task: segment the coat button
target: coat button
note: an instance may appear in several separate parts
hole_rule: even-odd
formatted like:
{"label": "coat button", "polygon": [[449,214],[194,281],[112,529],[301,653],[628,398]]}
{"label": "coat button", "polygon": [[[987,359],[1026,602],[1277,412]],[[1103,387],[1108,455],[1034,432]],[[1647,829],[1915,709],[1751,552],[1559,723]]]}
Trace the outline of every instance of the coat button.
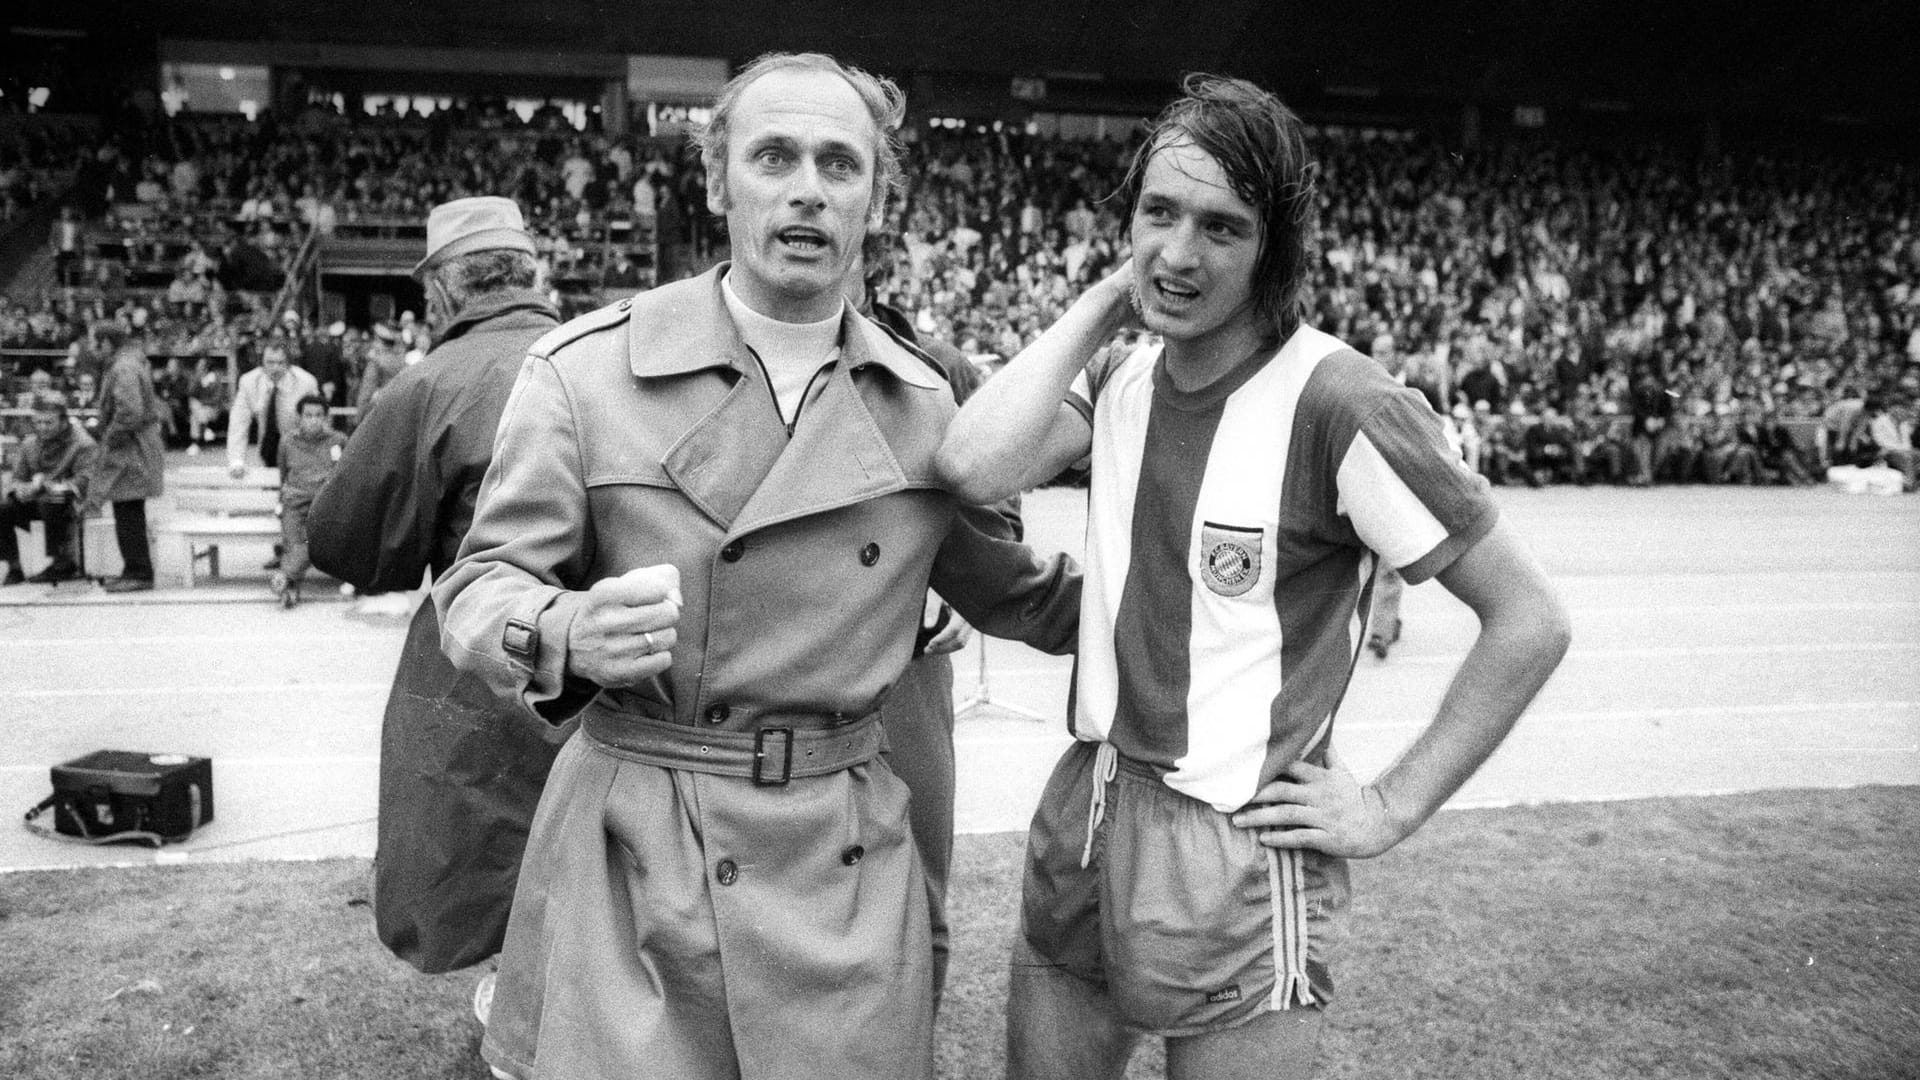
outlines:
{"label": "coat button", "polygon": [[738,867],[732,859],[723,859],[716,865],[716,879],[721,886],[730,886],[735,883],[738,877]]}
{"label": "coat button", "polygon": [[876,543],[870,542],[860,550],[860,560],[863,565],[871,567],[877,563],[880,555],[880,546]]}
{"label": "coat button", "polygon": [[710,723],[720,723],[726,721],[730,715],[730,706],[725,703],[718,703],[709,707],[705,714]]}
{"label": "coat button", "polygon": [[845,850],[842,855],[842,862],[848,866],[853,866],[860,862],[864,854],[864,848],[860,845],[853,845]]}
{"label": "coat button", "polygon": [[723,546],[720,553],[723,560],[730,562],[738,562],[744,554],[744,543],[739,540],[735,540]]}

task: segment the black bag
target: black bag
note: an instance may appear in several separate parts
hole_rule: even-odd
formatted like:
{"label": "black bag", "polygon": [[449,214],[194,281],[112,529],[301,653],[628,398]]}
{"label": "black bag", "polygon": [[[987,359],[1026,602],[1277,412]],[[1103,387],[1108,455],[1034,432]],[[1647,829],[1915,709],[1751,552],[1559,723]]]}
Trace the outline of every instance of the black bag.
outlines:
{"label": "black bag", "polygon": [[[196,828],[211,821],[214,814],[211,763],[209,759],[176,754],[156,754],[102,750],[51,768],[53,794],[25,814],[28,827],[45,835],[56,835],[89,843],[140,842],[156,846],[186,839]],[[53,827],[50,831],[35,821],[47,809],[53,809]]]}

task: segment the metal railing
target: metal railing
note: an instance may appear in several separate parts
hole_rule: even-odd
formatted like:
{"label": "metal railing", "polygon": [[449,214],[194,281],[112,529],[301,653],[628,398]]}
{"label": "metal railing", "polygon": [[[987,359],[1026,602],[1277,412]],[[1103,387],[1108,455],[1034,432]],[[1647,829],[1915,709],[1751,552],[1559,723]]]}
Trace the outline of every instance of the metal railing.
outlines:
{"label": "metal railing", "polygon": [[268,326],[277,326],[285,312],[295,304],[301,290],[305,288],[317,262],[317,246],[318,230],[309,229],[303,242],[288,269],[286,279],[276,296],[270,308]]}

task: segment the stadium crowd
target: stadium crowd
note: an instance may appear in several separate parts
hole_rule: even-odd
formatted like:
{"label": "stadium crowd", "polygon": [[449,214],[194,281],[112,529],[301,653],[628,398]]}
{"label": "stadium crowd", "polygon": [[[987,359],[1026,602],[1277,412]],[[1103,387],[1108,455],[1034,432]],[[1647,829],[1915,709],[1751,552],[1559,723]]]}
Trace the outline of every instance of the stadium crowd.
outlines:
{"label": "stadium crowd", "polygon": [[[1496,483],[1812,482],[1828,464],[1892,463],[1912,490],[1914,409],[1920,388],[1920,182],[1912,169],[1802,156],[1730,154],[1712,162],[1646,147],[1622,151],[1514,141],[1461,150],[1424,137],[1333,130],[1320,133],[1319,266],[1310,321],[1368,348],[1447,416],[1469,462]],[[333,403],[358,405],[360,376],[391,334],[405,356],[425,352],[424,326],[320,327],[272,318],[272,299],[303,236],[357,222],[423,219],[428,206],[473,193],[509,194],[524,207],[551,277],[579,269],[594,225],[643,220],[660,236],[659,280],[698,273],[719,247],[699,161],[675,140],[582,134],[548,113],[525,124],[498,109],[444,110],[421,121],[390,117],[351,123],[321,105],[285,123],[163,119],[123,130],[79,163],[80,205],[95,211],[75,227],[115,242],[82,244],[61,265],[62,281],[88,287],[0,305],[0,347],[64,351],[61,360],[38,360],[70,394],[90,369],[89,326],[112,321],[146,342],[179,421],[169,435],[178,445],[215,437],[229,352],[247,368],[259,343],[273,337],[335,365]],[[1130,148],[1124,141],[1054,139],[1013,130],[931,125],[907,133],[907,187],[888,209],[895,254],[877,294],[925,334],[954,344],[987,368],[1016,354],[1123,257],[1115,192]],[[645,281],[628,261],[592,268],[604,295]]]}

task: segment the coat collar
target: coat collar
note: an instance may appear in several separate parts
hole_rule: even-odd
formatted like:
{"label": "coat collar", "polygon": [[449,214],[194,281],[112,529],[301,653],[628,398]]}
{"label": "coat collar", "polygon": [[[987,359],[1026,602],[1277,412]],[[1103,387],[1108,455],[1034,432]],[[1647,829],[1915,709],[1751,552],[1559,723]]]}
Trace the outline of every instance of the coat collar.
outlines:
{"label": "coat collar", "polygon": [[[721,281],[731,265],[723,262],[705,274],[681,285],[652,290],[635,297],[628,329],[629,360],[633,374],[642,378],[682,375],[718,367],[731,367],[743,373],[757,369],[721,294]],[[924,389],[944,388],[945,384],[918,359],[894,343],[848,305],[842,310],[842,368],[852,371],[874,363],[902,381]]]}
{"label": "coat collar", "polygon": [[842,319],[842,353],[817,397],[807,405],[791,439],[779,417],[764,377],[728,313],[719,288],[724,265],[702,277],[636,296],[628,331],[629,369],[638,378],[667,378],[714,370],[731,370],[733,383],[717,406],[691,426],[663,457],[662,465],[677,487],[731,536],[898,491],[906,486],[905,472],[862,395],[856,374],[871,369],[885,370],[909,386],[946,394],[946,384],[921,361],[848,307]]}
{"label": "coat collar", "polygon": [[461,337],[483,323],[514,311],[526,311],[535,313],[556,324],[560,321],[559,314],[545,297],[533,290],[511,289],[496,294],[477,299],[464,308],[435,339],[435,348]]}

